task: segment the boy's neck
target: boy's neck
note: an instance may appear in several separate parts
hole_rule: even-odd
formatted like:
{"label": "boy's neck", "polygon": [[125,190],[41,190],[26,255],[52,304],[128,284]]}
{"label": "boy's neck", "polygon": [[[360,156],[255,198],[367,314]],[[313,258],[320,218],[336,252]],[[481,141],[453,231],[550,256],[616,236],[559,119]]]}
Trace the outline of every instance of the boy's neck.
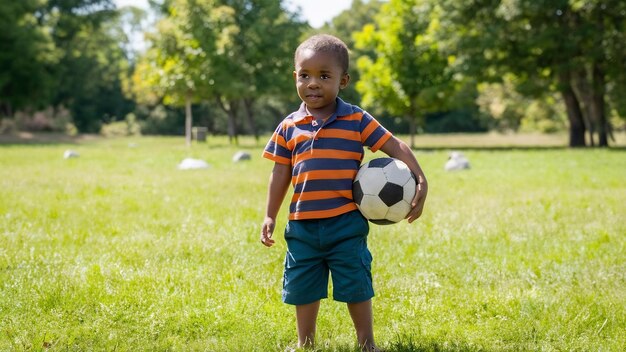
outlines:
{"label": "boy's neck", "polygon": [[325,121],[334,114],[337,104],[336,102],[332,104],[320,109],[311,109],[307,106],[305,104],[306,111],[308,115],[312,116],[317,120]]}

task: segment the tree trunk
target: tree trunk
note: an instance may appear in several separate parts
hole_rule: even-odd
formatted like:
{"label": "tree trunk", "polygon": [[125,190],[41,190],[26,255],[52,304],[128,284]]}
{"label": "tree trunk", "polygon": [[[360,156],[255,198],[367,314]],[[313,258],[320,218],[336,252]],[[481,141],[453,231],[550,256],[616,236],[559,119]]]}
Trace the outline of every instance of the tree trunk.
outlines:
{"label": "tree trunk", "polygon": [[221,96],[217,96],[216,99],[218,104],[227,115],[228,117],[228,127],[229,143],[231,144],[238,145],[238,131],[236,117],[237,119],[237,102],[230,100],[226,100],[226,104]]}
{"label": "tree trunk", "polygon": [[593,102],[593,93],[592,84],[590,84],[590,80],[587,68],[583,66],[583,67],[575,71],[571,78],[572,78],[572,86],[573,90],[576,95],[579,102],[582,105],[581,112],[583,116],[583,120],[588,133],[590,146],[595,146],[595,127],[597,124],[592,108]]}
{"label": "tree trunk", "polygon": [[253,107],[254,101],[253,99],[244,99],[244,107],[246,111],[246,114],[249,126],[250,129],[255,138],[255,141],[258,142],[259,140],[259,135],[257,129],[255,118],[253,111]]}
{"label": "tree trunk", "polygon": [[187,147],[191,146],[191,139],[192,119],[192,115],[191,104],[192,100],[191,97],[191,93],[189,92],[186,97],[185,104],[185,135],[186,143]]}
{"label": "tree trunk", "polygon": [[415,139],[417,129],[416,126],[416,122],[414,117],[410,117],[408,118],[409,122],[410,140],[410,145],[411,149],[415,149],[416,148]]}
{"label": "tree trunk", "polygon": [[603,147],[608,147],[608,124],[606,116],[605,102],[604,98],[606,89],[605,86],[605,78],[604,73],[600,66],[597,62],[594,62],[593,69],[593,92],[591,102],[591,111],[593,115],[593,121],[595,121],[598,133],[598,146]]}
{"label": "tree trunk", "polygon": [[0,117],[4,117],[13,118],[13,113],[12,106],[10,102],[5,102],[7,103],[0,103]]}
{"label": "tree trunk", "polygon": [[586,146],[585,139],[585,128],[582,111],[578,99],[577,99],[571,84],[570,74],[568,71],[559,72],[559,89],[565,102],[567,114],[570,126],[569,127],[569,147],[582,147]]}
{"label": "tree trunk", "polygon": [[411,106],[409,107],[408,116],[406,116],[406,118],[409,124],[410,142],[410,148],[415,150],[416,146],[415,141],[415,137],[417,133],[417,126],[416,107],[415,109],[416,104],[415,99],[411,99]]}

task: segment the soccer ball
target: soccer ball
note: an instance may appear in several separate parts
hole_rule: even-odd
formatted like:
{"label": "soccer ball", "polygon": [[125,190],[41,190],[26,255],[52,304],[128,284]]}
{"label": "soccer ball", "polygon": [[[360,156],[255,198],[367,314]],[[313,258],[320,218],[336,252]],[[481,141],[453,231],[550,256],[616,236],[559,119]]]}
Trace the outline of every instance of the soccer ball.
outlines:
{"label": "soccer ball", "polygon": [[358,208],[365,218],[376,224],[383,225],[396,223],[404,219],[411,209],[411,202],[416,192],[416,178],[405,163],[395,158],[384,157],[371,160],[360,167],[353,183],[353,198]]}

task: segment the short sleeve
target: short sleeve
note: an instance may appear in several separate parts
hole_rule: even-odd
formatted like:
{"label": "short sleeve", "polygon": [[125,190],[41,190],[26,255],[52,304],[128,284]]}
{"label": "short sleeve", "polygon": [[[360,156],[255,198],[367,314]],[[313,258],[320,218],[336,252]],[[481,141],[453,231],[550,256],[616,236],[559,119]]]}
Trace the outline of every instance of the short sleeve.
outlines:
{"label": "short sleeve", "polygon": [[361,139],[362,144],[370,148],[371,151],[375,152],[393,135],[386,129],[372,116],[364,110],[360,125]]}
{"label": "short sleeve", "polygon": [[281,123],[276,129],[264,149],[263,153],[263,157],[278,163],[282,164],[291,165],[291,156],[292,154],[287,145],[285,136],[285,132],[284,123]]}

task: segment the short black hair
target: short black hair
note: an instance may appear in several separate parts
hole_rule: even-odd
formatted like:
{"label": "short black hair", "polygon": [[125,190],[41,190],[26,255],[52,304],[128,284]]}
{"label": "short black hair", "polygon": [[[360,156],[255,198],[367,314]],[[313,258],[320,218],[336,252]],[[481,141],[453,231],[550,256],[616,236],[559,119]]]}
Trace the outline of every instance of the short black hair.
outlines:
{"label": "short black hair", "polygon": [[318,52],[324,52],[333,54],[337,59],[345,74],[348,73],[349,65],[349,54],[347,45],[340,39],[334,36],[326,34],[318,34],[310,37],[300,44],[295,51],[294,62],[301,50],[309,49]]}

